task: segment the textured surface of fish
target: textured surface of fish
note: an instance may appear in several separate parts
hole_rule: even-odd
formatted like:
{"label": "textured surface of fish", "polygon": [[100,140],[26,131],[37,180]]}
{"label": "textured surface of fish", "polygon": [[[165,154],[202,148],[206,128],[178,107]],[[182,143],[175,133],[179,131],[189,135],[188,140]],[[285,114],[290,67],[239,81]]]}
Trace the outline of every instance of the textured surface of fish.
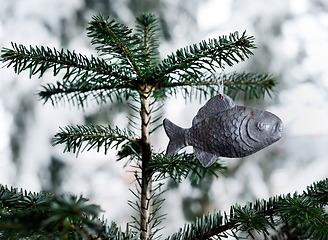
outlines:
{"label": "textured surface of fish", "polygon": [[282,121],[275,115],[269,112],[253,107],[235,105],[232,99],[226,95],[217,95],[209,100],[198,112],[192,122],[192,127],[188,129],[179,127],[167,119],[163,121],[165,131],[170,140],[167,149],[167,154],[172,154],[176,153],[181,149],[187,146],[193,146],[193,150],[196,157],[204,167],[208,167],[214,163],[220,156],[232,158],[244,157],[254,153],[272,144],[280,139],[282,135],[283,127]]}

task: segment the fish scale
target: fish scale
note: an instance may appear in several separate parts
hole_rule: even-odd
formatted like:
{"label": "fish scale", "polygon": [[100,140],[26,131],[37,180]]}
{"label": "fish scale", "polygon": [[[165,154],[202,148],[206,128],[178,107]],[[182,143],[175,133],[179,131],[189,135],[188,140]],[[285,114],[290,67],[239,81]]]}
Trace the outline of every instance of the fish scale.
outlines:
{"label": "fish scale", "polygon": [[[192,146],[204,151],[224,157],[238,157],[243,154],[244,150],[249,150],[243,140],[239,136],[239,132],[241,120],[246,116],[246,113],[242,111],[239,111],[240,115],[228,111],[223,114],[219,114],[210,118],[205,122],[198,123],[187,131],[186,138],[188,143]],[[207,137],[204,133],[208,133]]]}
{"label": "fish scale", "polygon": [[278,117],[271,113],[257,108],[235,105],[231,98],[226,95],[217,95],[209,100],[198,112],[192,122],[192,127],[188,129],[182,128],[176,125],[167,119],[163,120],[164,128],[170,140],[167,149],[167,154],[177,153],[181,149],[187,146],[192,146],[195,155],[203,166],[207,167],[214,163],[220,157],[227,157],[231,158],[244,157],[254,153],[268,146],[277,141],[281,138],[283,127],[282,121]]}

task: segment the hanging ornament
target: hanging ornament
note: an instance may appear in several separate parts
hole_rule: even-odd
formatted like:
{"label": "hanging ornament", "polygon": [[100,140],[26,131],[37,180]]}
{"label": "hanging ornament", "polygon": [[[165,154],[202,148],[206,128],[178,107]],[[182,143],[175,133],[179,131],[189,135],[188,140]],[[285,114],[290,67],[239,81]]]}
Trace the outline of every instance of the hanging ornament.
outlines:
{"label": "hanging ornament", "polygon": [[219,157],[238,158],[247,156],[256,152],[272,144],[281,138],[283,129],[283,123],[277,116],[269,112],[257,108],[246,106],[240,106],[236,105],[231,98],[223,94],[219,94],[208,100],[204,106],[200,108],[197,114],[193,119],[191,128],[187,129],[179,127],[167,119],[163,121],[165,131],[170,140],[167,149],[167,154],[172,154],[176,153],[183,148],[187,146],[193,146],[193,150],[196,157],[204,167],[208,167],[214,163]]}

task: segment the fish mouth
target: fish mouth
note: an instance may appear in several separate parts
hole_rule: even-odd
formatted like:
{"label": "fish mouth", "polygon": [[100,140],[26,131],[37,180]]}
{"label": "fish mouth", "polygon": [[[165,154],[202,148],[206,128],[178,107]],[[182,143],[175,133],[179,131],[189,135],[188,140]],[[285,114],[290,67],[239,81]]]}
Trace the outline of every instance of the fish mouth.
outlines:
{"label": "fish mouth", "polygon": [[272,134],[276,135],[276,138],[279,140],[282,136],[283,128],[283,124],[280,120],[280,123],[279,121],[273,129]]}

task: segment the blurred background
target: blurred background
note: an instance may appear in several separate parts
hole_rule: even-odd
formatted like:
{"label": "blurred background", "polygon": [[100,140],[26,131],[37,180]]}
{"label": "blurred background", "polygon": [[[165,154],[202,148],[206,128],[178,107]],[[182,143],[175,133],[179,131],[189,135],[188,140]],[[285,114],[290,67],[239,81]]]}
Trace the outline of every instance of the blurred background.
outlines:
{"label": "blurred background", "polygon": [[[178,185],[168,181],[164,188],[169,188],[162,211],[168,213],[165,222],[164,237],[203,213],[211,212],[215,209],[228,211],[230,206],[236,203],[243,204],[247,201],[303,190],[313,182],[328,177],[328,67],[328,2],[324,0],[289,0],[281,1],[271,0],[261,1],[239,0],[96,0],[51,0],[0,0],[0,47],[10,47],[12,42],[35,46],[40,45],[73,50],[88,56],[95,53],[86,34],[86,27],[92,16],[101,12],[104,16],[111,15],[132,28],[135,17],[144,12],[154,12],[159,16],[162,32],[160,52],[163,57],[181,47],[237,31],[255,36],[257,48],[250,59],[231,68],[226,68],[225,72],[238,71],[266,73],[273,74],[279,82],[271,99],[268,95],[263,101],[248,101],[247,105],[259,107],[275,113],[283,120],[285,128],[283,138],[273,145],[244,159],[221,159],[229,169],[217,179],[205,179],[199,186],[192,186],[187,180]],[[107,155],[95,151],[83,152],[77,159],[74,154],[62,153],[63,146],[51,147],[51,139],[61,126],[92,123],[117,125],[127,127],[127,106],[115,104],[98,106],[92,102],[84,111],[74,106],[59,103],[56,107],[38,101],[37,92],[42,84],[59,80],[53,77],[50,71],[41,80],[34,76],[30,80],[27,71],[17,77],[12,68],[1,68],[0,73],[0,184],[33,191],[70,192],[77,195],[81,194],[102,207],[105,217],[116,222],[124,227],[134,212],[126,203],[134,199],[128,188],[135,188],[134,177],[124,165],[124,161],[116,162],[116,151],[112,151]],[[192,119],[201,105],[198,100],[186,103],[182,98],[173,98],[166,101],[163,116],[183,127],[190,127]],[[154,150],[165,150],[168,140],[162,128],[155,133]]]}

